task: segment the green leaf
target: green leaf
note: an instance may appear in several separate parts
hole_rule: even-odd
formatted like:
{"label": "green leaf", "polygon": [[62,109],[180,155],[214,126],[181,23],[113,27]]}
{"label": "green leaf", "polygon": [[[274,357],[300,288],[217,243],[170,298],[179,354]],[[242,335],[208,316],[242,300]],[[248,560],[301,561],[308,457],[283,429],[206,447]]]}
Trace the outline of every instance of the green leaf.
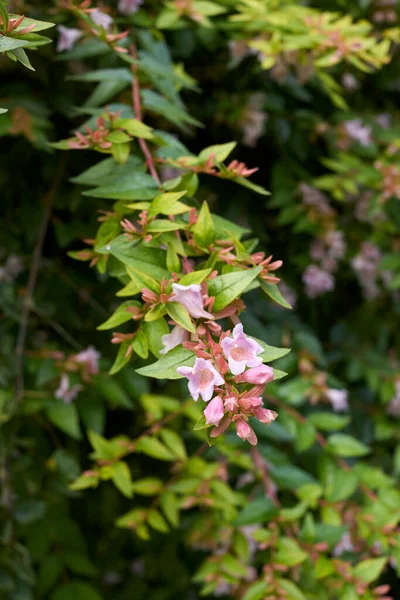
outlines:
{"label": "green leaf", "polygon": [[129,276],[140,290],[148,289],[157,294],[159,294],[161,289],[159,283],[152,277],[151,277],[145,272],[136,268],[131,266],[127,266],[126,269]]}
{"label": "green leaf", "polygon": [[188,286],[194,284],[201,284],[208,276],[211,272],[211,269],[205,269],[203,270],[195,271],[188,273],[183,276],[179,282],[180,285]]}
{"label": "green leaf", "polygon": [[112,472],[112,481],[122,494],[128,498],[132,498],[134,489],[132,480],[131,473],[128,466],[125,462],[121,461],[116,463],[111,466]]}
{"label": "green leaf", "polygon": [[145,232],[154,234],[167,232],[172,231],[182,230],[187,228],[187,224],[180,222],[174,221],[170,221],[166,219],[156,219],[149,224]]}
{"label": "green leaf", "polygon": [[202,150],[199,155],[199,160],[206,161],[212,154],[214,160],[219,163],[224,161],[231,153],[237,145],[236,141],[223,144],[210,146]]}
{"label": "green leaf", "polygon": [[291,567],[298,565],[305,561],[308,557],[308,555],[299,545],[296,541],[290,538],[285,537],[281,537],[277,543],[277,551],[274,556],[274,560],[276,563],[285,565]]}
{"label": "green leaf", "polygon": [[179,509],[180,503],[176,496],[172,492],[168,491],[162,495],[160,501],[162,509],[166,517],[172,526],[177,527],[179,523]]}
{"label": "green leaf", "polygon": [[136,333],[135,337],[132,344],[133,349],[136,354],[145,360],[148,356],[148,350],[149,350],[147,337],[141,327]]}
{"label": "green leaf", "polygon": [[160,436],[162,440],[171,452],[179,459],[184,461],[187,460],[187,455],[185,446],[180,435],[174,431],[170,429],[162,428],[160,432]]}
{"label": "green leaf", "polygon": [[[18,33],[23,29],[32,25],[35,25],[34,29],[35,33],[49,29],[54,27],[55,25],[54,23],[33,19],[25,16],[23,20],[14,31],[14,33]],[[13,14],[9,14],[9,19],[18,19],[20,15]]]}
{"label": "green leaf", "polygon": [[353,570],[353,576],[360,579],[366,583],[371,583],[378,578],[381,574],[387,562],[387,557],[379,557],[381,558],[368,559],[364,560],[355,566]]}
{"label": "green leaf", "polygon": [[259,280],[261,288],[269,297],[277,303],[286,308],[290,309],[292,308],[288,302],[281,293],[277,284],[272,284],[267,282],[263,280]]}
{"label": "green leaf", "polygon": [[178,302],[170,302],[166,304],[166,308],[167,312],[171,318],[179,325],[186,330],[195,333],[196,329],[193,324],[192,320],[189,314],[187,309],[183,305]]}
{"label": "green leaf", "polygon": [[207,248],[214,241],[215,237],[215,227],[207,202],[203,202],[202,206],[199,213],[197,222],[195,224],[192,228],[192,230],[196,244],[202,248]]}
{"label": "green leaf", "polygon": [[101,248],[96,248],[96,251],[102,254],[110,254],[116,258],[125,265],[134,269],[137,277],[137,272],[149,276],[159,281],[164,278],[170,279],[170,274],[165,267],[166,259],[166,255],[165,251],[145,246],[141,243],[133,243],[128,241],[125,236],[121,235],[108,244]]}
{"label": "green leaf", "polygon": [[[152,132],[152,128],[137,119],[133,118],[120,118],[115,121],[113,125],[115,128],[119,128],[123,129],[127,132],[132,136],[144,139],[153,139],[154,137]],[[130,83],[131,79],[130,80],[128,83]]]}
{"label": "green leaf", "polygon": [[155,437],[143,437],[138,440],[135,446],[135,451],[143,453],[149,456],[160,460],[171,461],[175,459],[174,455],[170,452],[166,446]]}
{"label": "green leaf", "polygon": [[319,429],[325,431],[336,431],[344,428],[350,421],[350,417],[327,412],[315,412],[308,416],[308,420]]}
{"label": "green leaf", "polygon": [[149,211],[149,217],[152,217],[158,214],[162,214],[167,216],[172,215],[176,215],[184,213],[189,211],[190,207],[179,201],[179,199],[186,195],[186,190],[176,192],[170,192],[164,193],[156,197],[151,203]]}
{"label": "green leaf", "polygon": [[11,51],[28,45],[29,43],[27,40],[17,39],[0,35],[0,53]]}
{"label": "green leaf", "polygon": [[250,586],[241,600],[264,600],[267,591],[269,586],[269,584],[264,581],[257,581]]}
{"label": "green leaf", "polygon": [[129,341],[122,342],[119,346],[118,352],[113,364],[109,372],[110,375],[114,375],[125,367],[129,362],[131,358],[130,354],[127,355],[127,351],[131,344],[131,341],[127,340]]}
{"label": "green leaf", "polygon": [[328,438],[327,450],[338,456],[345,457],[355,457],[364,456],[370,453],[369,447],[365,445],[352,436],[344,434],[334,434]]}
{"label": "green leaf", "polygon": [[142,327],[143,331],[148,341],[150,351],[158,358],[160,356],[160,352],[163,348],[162,337],[169,334],[169,328],[165,319],[166,318],[161,317],[161,318],[154,320],[150,322],[143,322]]}
{"label": "green leaf", "polygon": [[21,501],[16,504],[14,511],[14,516],[17,522],[22,525],[27,525],[39,520],[43,519],[46,513],[46,503],[42,500],[30,498]]}
{"label": "green leaf", "polygon": [[154,529],[162,533],[169,533],[169,527],[166,521],[159,511],[154,509],[150,509],[148,513],[147,520],[148,524]]}
{"label": "green leaf", "polygon": [[285,598],[288,600],[308,600],[306,596],[302,592],[296,584],[289,580],[285,579],[277,579],[277,585],[285,591]]}
{"label": "green leaf", "polygon": [[218,312],[227,306],[242,294],[255,279],[261,271],[261,267],[257,267],[252,269],[237,271],[219,276],[209,281],[208,288],[208,292],[210,296],[215,296],[215,301],[213,307],[213,311]]}
{"label": "green leaf", "polygon": [[73,482],[69,484],[69,488],[74,491],[79,491],[85,489],[92,488],[96,488],[99,482],[99,476],[96,474],[91,475],[87,475],[83,474]]}
{"label": "green leaf", "polygon": [[124,200],[128,201],[139,200],[148,200],[154,198],[157,194],[158,188],[154,180],[150,175],[140,172],[130,174],[130,177],[126,177],[107,185],[102,185],[91,190],[87,190],[83,192],[83,196],[115,200]]}
{"label": "green leaf", "polygon": [[279,512],[276,506],[270,498],[264,497],[252,501],[245,505],[245,506],[234,522],[236,526],[241,526],[267,522],[273,519]]}
{"label": "green leaf", "polygon": [[179,379],[183,377],[175,370],[180,366],[193,366],[195,359],[195,353],[180,346],[177,346],[157,361],[151,365],[140,368],[136,370],[138,374],[158,379]]}
{"label": "green leaf", "polygon": [[34,71],[35,70],[32,65],[25,51],[22,47],[13,50],[11,53],[17,60],[27,68],[30,70]]}
{"label": "green leaf", "polygon": [[141,495],[150,496],[158,494],[161,492],[164,486],[163,482],[159,479],[154,477],[147,477],[133,482],[133,488],[134,492]]}
{"label": "green leaf", "polygon": [[[253,339],[263,347],[264,351],[260,356],[264,362],[271,362],[280,358],[287,355],[291,350],[287,348],[282,348],[271,346],[267,344],[261,340],[253,337]],[[253,336],[248,336],[251,337]]]}
{"label": "green leaf", "polygon": [[126,311],[127,308],[136,307],[141,307],[140,303],[136,301],[129,300],[121,304],[111,317],[103,323],[97,327],[97,330],[101,330],[100,331],[112,329],[132,319],[132,313]]}
{"label": "green leaf", "polygon": [[63,583],[62,587],[57,588],[51,596],[51,600],[102,600],[102,598],[95,589],[92,585],[82,582],[75,581],[68,583]]}
{"label": "green leaf", "polygon": [[74,439],[81,440],[81,431],[79,423],[78,413],[75,404],[67,404],[59,400],[54,400],[54,403],[45,410],[50,420],[54,425]]}
{"label": "green leaf", "polygon": [[51,554],[41,559],[38,575],[38,580],[37,584],[38,588],[38,594],[43,595],[47,594],[52,589],[63,573],[64,566],[60,555],[56,554]]}

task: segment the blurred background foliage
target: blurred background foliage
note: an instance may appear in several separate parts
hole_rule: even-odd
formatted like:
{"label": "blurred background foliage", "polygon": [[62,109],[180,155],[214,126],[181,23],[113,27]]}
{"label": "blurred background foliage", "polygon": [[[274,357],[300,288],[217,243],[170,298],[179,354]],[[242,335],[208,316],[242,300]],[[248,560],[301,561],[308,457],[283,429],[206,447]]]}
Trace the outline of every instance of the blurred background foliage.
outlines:
{"label": "blurred background foliage", "polygon": [[[270,384],[268,398],[280,419],[259,431],[258,455],[229,433],[213,447],[204,449],[202,432],[191,432],[197,415],[180,381],[166,385],[136,375],[137,358],[113,377],[107,374],[117,354],[108,334],[95,329],[120,305],[118,282],[103,271],[72,259],[67,253],[82,249],[82,240],[95,238],[100,211],[110,211],[110,200],[85,195],[79,175],[95,163],[94,153],[58,151],[49,144],[67,138],[98,108],[130,103],[130,84],[118,55],[102,41],[86,38],[69,51],[57,53],[57,28],[45,32],[54,43],[27,49],[34,72],[1,53],[1,106],[9,111],[0,116],[1,151],[0,300],[0,396],[1,488],[0,597],[13,600],[38,599],[64,600],[197,598],[200,594],[245,599],[368,600],[399,596],[400,367],[399,362],[400,219],[398,6],[389,0],[345,0],[295,3],[282,0],[163,2],[146,0],[129,16],[112,1],[101,4],[122,30],[129,28],[141,52],[144,86],[142,98],[146,124],[175,136],[192,152],[233,139],[239,141],[232,157],[260,169],[251,180],[272,192],[268,198],[224,180],[201,177],[197,198],[208,202],[214,212],[253,232],[261,249],[283,260],[281,291],[293,307],[292,312],[268,302],[255,291],[246,296],[245,330],[270,344],[292,348],[292,352],[273,364],[289,374],[282,382]],[[115,473],[103,474],[109,481],[91,489],[79,476],[94,465],[88,456],[93,448],[103,457],[92,431],[105,438],[152,436],[149,426],[173,414],[168,457],[146,450],[127,459],[134,487],[128,492]],[[101,353],[100,372],[84,382],[73,372],[73,383],[84,387],[69,405],[55,397],[61,361],[90,347]],[[25,386],[23,399],[14,391],[19,366],[14,354],[36,246],[45,233],[30,313],[23,359]],[[67,3],[16,2],[8,2],[9,12],[73,28],[78,25]],[[182,98],[165,105],[168,89],[156,98],[150,94],[168,51],[174,63],[173,90]],[[120,516],[139,508],[146,516],[136,513],[125,525]],[[111,70],[98,81],[86,74],[101,69]],[[48,210],[48,230],[41,231]]]}

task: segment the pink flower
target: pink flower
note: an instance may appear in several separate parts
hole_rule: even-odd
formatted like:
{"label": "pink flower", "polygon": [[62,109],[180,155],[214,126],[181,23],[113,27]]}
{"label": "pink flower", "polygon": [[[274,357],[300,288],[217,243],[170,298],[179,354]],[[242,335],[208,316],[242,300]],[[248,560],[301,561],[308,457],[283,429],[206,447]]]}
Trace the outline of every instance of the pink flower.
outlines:
{"label": "pink flower", "polygon": [[233,412],[239,407],[237,399],[235,396],[230,396],[226,398],[225,397],[224,403],[225,409],[229,412]]}
{"label": "pink flower", "polygon": [[113,18],[109,15],[97,9],[91,11],[90,16],[92,20],[97,26],[101,27],[106,30],[109,30],[112,25],[113,21]]}
{"label": "pink flower", "polygon": [[223,417],[224,415],[224,405],[222,400],[220,396],[217,396],[211,400],[204,411],[204,415],[207,423],[217,426]]}
{"label": "pink flower", "polygon": [[72,50],[72,49],[77,41],[84,33],[78,29],[74,28],[68,28],[62,25],[58,25],[57,28],[59,33],[59,37],[57,43],[57,51],[59,52]]}
{"label": "pink flower", "polygon": [[236,427],[237,435],[244,440],[248,440],[250,444],[255,445],[257,444],[257,438],[254,432],[246,421],[242,419],[238,419],[236,422]]}
{"label": "pink flower", "polygon": [[119,0],[118,6],[118,10],[123,14],[128,16],[134,14],[139,8],[139,6],[143,4],[143,0]]}
{"label": "pink flower", "polygon": [[364,147],[369,146],[372,142],[372,131],[371,127],[363,124],[361,119],[354,119],[345,122],[344,125],[346,131],[350,137]]}
{"label": "pink flower", "polygon": [[272,368],[266,365],[262,365],[254,367],[247,370],[239,376],[234,379],[236,383],[265,384],[274,380],[274,372]]}
{"label": "pink flower", "polygon": [[86,350],[82,351],[75,356],[74,360],[79,363],[85,365],[85,366],[89,375],[96,375],[99,371],[99,367],[98,362],[101,355],[94,347],[90,346]]}
{"label": "pink flower", "polygon": [[305,285],[305,290],[308,297],[312,299],[334,290],[335,280],[332,274],[316,266],[311,264],[303,271],[302,279]]}
{"label": "pink flower", "polygon": [[160,337],[164,347],[160,352],[160,354],[165,354],[175,347],[181,344],[189,339],[189,332],[177,325],[172,330],[170,333]]}
{"label": "pink flower", "polygon": [[347,411],[349,407],[348,406],[348,394],[347,390],[342,390],[330,388],[326,393],[326,396],[330,402],[335,412],[340,412]]}
{"label": "pink flower", "polygon": [[82,386],[76,383],[71,389],[68,375],[64,373],[61,377],[59,386],[55,393],[56,397],[63,400],[67,404],[71,403],[75,399],[82,387]]}
{"label": "pink flower", "polygon": [[254,415],[260,422],[268,425],[269,424],[277,418],[278,414],[274,411],[260,407],[253,409],[253,413]]}
{"label": "pink flower", "polygon": [[205,402],[208,402],[212,397],[215,385],[223,385],[225,382],[223,378],[214,367],[211,360],[206,360],[202,358],[196,358],[194,366],[190,367],[183,366],[177,368],[177,372],[185,377],[189,380],[189,391],[194,400],[197,401],[200,395]]}
{"label": "pink flower", "polygon": [[201,286],[198,284],[192,284],[188,286],[185,286],[174,283],[172,287],[174,294],[170,299],[171,302],[178,302],[186,308],[191,316],[195,318],[204,318],[213,319],[212,315],[204,310],[202,294],[201,293]]}
{"label": "pink flower", "polygon": [[222,340],[221,345],[224,353],[228,360],[229,368],[234,375],[238,375],[244,372],[246,366],[251,367],[256,367],[262,364],[262,358],[256,355],[263,352],[263,348],[254,340],[244,335],[243,330],[243,325],[238,323],[233,330],[233,338],[229,337]]}

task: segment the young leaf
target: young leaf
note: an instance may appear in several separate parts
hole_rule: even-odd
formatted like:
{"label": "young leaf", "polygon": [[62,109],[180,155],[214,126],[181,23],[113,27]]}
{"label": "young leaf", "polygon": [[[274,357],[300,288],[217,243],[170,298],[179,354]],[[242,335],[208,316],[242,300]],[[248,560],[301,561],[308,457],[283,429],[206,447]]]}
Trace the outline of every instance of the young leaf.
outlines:
{"label": "young leaf", "polygon": [[156,438],[154,437],[141,437],[137,442],[135,447],[135,451],[143,453],[151,457],[161,460],[170,461],[175,459],[174,455],[169,451],[167,447]]}
{"label": "young leaf", "polygon": [[255,279],[261,271],[261,267],[257,267],[252,269],[237,271],[219,276],[209,281],[208,288],[208,292],[210,296],[215,296],[213,311],[216,312],[223,309],[241,295]]}
{"label": "young leaf", "polygon": [[183,305],[178,302],[170,302],[166,304],[166,308],[167,312],[171,318],[179,325],[186,330],[195,334],[196,330],[187,309]]}
{"label": "young leaf", "polygon": [[291,309],[291,306],[281,293],[277,284],[272,284],[267,282],[263,280],[259,280],[261,289],[273,300],[277,303],[286,308]]}
{"label": "young leaf", "polygon": [[195,353],[180,346],[177,346],[156,362],[151,365],[140,368],[136,370],[138,374],[158,379],[179,379],[183,377],[176,371],[179,366],[192,366],[195,361]]}
{"label": "young leaf", "polygon": [[207,202],[203,202],[202,206],[199,213],[197,222],[195,224],[192,228],[192,232],[194,233],[194,239],[197,245],[203,248],[207,248],[214,241],[215,237],[215,227]]}

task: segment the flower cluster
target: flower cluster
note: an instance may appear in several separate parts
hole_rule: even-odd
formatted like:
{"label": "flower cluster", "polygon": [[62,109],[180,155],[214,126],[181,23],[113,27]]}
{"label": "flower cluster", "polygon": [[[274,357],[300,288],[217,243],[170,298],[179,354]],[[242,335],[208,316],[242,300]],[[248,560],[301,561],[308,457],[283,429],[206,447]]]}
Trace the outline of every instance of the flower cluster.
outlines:
{"label": "flower cluster", "polygon": [[359,253],[352,259],[351,264],[354,270],[365,297],[368,299],[376,298],[379,294],[378,279],[379,272],[378,265],[381,258],[381,253],[378,247],[370,242],[362,242]]}
{"label": "flower cluster", "polygon": [[303,274],[303,281],[305,285],[307,297],[315,298],[333,290],[335,281],[333,275],[337,268],[339,260],[343,258],[346,252],[346,243],[344,239],[344,235],[342,231],[329,230],[323,237],[315,239],[312,244],[310,250],[310,255],[313,261],[321,263],[319,266],[314,264],[308,266]]}
{"label": "flower cluster", "polygon": [[60,379],[59,385],[54,395],[68,404],[72,402],[84,387],[79,383],[71,384],[70,378],[68,374],[77,372],[85,383],[89,383],[94,375],[97,375],[99,371],[99,365],[100,353],[94,347],[90,346],[82,351],[69,357],[67,360],[63,361],[62,366],[63,372]]}
{"label": "flower cluster", "polygon": [[163,336],[164,353],[182,343],[186,347],[194,349],[196,356],[193,367],[185,366],[178,367],[177,372],[188,379],[188,389],[195,402],[201,397],[203,401],[208,403],[204,411],[205,425],[214,426],[209,436],[216,437],[225,431],[231,422],[235,423],[237,435],[254,445],[258,440],[248,421],[250,417],[256,417],[260,422],[270,424],[278,414],[263,407],[262,393],[266,384],[274,379],[273,368],[262,364],[263,348],[258,342],[244,334],[243,326],[240,322],[234,327],[233,332],[222,332],[217,342],[213,340],[210,329],[206,326],[215,317],[204,309],[200,286],[193,284],[189,286],[173,284],[174,295],[169,299],[183,304],[193,318],[201,318],[209,320],[198,326],[196,334],[192,334],[192,341],[187,341],[189,334],[179,326],[175,326],[169,335]]}

